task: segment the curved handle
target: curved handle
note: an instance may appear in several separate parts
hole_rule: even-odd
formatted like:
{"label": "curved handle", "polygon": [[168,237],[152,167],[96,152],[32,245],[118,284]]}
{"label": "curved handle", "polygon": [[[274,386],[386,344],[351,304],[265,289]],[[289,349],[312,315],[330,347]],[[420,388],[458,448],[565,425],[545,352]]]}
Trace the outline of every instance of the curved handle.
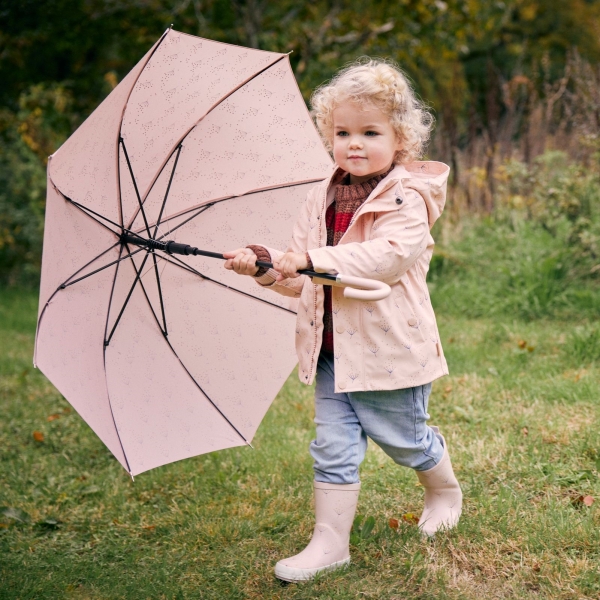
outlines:
{"label": "curved handle", "polygon": [[336,278],[337,282],[345,286],[352,286],[344,288],[344,297],[364,301],[376,301],[384,299],[391,293],[391,289],[389,285],[383,282],[377,280],[344,275],[338,274]]}

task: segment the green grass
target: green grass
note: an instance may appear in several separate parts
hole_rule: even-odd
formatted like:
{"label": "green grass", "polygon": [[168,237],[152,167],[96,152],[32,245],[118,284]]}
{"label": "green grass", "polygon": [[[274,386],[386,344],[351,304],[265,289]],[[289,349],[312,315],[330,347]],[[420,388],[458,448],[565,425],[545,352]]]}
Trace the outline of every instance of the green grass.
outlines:
{"label": "green grass", "polygon": [[[191,598],[222,599],[465,599],[516,598],[597,599],[600,595],[600,410],[600,338],[597,328],[580,321],[513,321],[511,317],[469,319],[439,311],[438,318],[452,375],[436,382],[430,404],[431,422],[443,428],[466,500],[459,528],[429,541],[421,539],[413,522],[401,516],[422,511],[422,491],[413,472],[398,467],[372,444],[360,474],[363,482],[358,512],[365,520],[353,536],[351,567],[305,585],[281,585],[273,576],[274,562],[303,548],[311,533],[311,460],[306,448],[313,435],[311,392],[292,376],[270,409],[254,441],[255,450],[235,449],[197,457],[130,478],[56,390],[31,364],[37,300],[30,292],[0,292],[0,401],[3,415],[0,424],[0,505],[14,510],[0,513],[0,599],[170,599]],[[388,527],[391,517],[401,521],[398,530]],[[595,499],[591,507],[580,500],[588,495]],[[43,434],[43,441],[34,440],[34,431]]]}
{"label": "green grass", "polygon": [[444,240],[436,249],[431,262],[428,281],[438,309],[447,315],[458,315],[476,318],[493,316],[503,319],[508,315],[522,320],[551,318],[563,320],[587,318],[594,321],[600,314],[600,281],[596,259],[583,255],[568,239],[568,232],[562,231],[555,235],[533,222],[521,219],[510,222],[497,218],[489,217],[467,220],[457,226],[443,222],[436,226],[435,239]]}

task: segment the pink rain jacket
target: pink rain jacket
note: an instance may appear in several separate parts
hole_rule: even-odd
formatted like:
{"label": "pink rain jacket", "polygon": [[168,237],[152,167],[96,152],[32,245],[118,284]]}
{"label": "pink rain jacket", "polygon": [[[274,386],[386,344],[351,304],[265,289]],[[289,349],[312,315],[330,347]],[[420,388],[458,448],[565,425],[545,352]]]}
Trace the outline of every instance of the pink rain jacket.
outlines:
{"label": "pink rain jacket", "polygon": [[[377,279],[389,284],[393,290],[387,298],[375,303],[344,299],[342,287],[332,287],[332,303],[335,355],[335,392],[401,389],[428,383],[448,373],[426,281],[434,244],[430,230],[444,208],[449,167],[441,162],[416,162],[397,166],[378,185],[357,211],[337,247],[326,246],[327,236],[325,217],[327,207],[334,199],[335,187],[345,173],[339,169],[311,190],[295,224],[291,243],[287,251],[308,252],[316,272],[349,275]],[[300,380],[308,385],[313,382],[322,339],[324,304],[324,290],[307,276],[286,279],[278,283],[273,282],[274,271],[270,270],[258,282],[283,295],[299,298],[296,338]],[[279,250],[268,248],[273,259],[284,254]]]}

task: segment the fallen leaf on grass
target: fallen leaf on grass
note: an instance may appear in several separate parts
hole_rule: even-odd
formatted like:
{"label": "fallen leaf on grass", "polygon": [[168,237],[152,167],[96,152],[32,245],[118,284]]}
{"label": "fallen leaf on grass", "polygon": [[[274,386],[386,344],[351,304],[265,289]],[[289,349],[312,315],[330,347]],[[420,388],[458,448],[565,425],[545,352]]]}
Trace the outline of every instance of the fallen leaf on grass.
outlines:
{"label": "fallen leaf on grass", "polygon": [[61,414],[59,413],[55,413],[53,414],[52,414],[47,417],[47,421],[50,422],[55,420],[61,417]]}
{"label": "fallen leaf on grass", "polygon": [[582,496],[584,495],[580,495],[575,497],[571,500],[572,504],[577,507],[580,507],[584,505],[588,507],[592,506],[594,502],[594,498],[590,495]]}
{"label": "fallen leaf on grass", "polygon": [[37,442],[43,442],[44,440],[44,436],[42,432],[38,431],[34,431],[32,435],[33,435],[33,439]]}
{"label": "fallen leaf on grass", "polygon": [[527,347],[527,341],[522,339],[517,342],[519,348],[524,349]]}
{"label": "fallen leaf on grass", "polygon": [[402,520],[408,523],[418,524],[419,518],[414,513],[406,513],[402,515]]}
{"label": "fallen leaf on grass", "polygon": [[398,529],[399,525],[399,521],[398,520],[394,518],[390,518],[389,521],[389,527],[393,529]]}
{"label": "fallen leaf on grass", "polygon": [[157,527],[154,525],[145,525],[147,526],[142,526],[143,529],[149,530],[153,530]]}
{"label": "fallen leaf on grass", "polygon": [[523,427],[521,431],[522,434],[526,436],[527,436],[529,432],[527,427]]}
{"label": "fallen leaf on grass", "polygon": [[532,352],[535,350],[535,346],[529,345],[527,347],[527,351],[531,353]]}

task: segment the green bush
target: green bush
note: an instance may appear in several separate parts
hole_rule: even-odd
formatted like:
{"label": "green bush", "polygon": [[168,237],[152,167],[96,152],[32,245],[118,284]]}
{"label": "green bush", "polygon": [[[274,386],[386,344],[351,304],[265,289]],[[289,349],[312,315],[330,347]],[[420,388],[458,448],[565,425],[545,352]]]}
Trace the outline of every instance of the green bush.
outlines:
{"label": "green bush", "polygon": [[540,157],[531,168],[516,161],[508,162],[501,171],[501,184],[498,191],[498,208],[491,216],[483,218],[472,217],[449,234],[450,242],[436,249],[431,263],[429,278],[435,305],[442,310],[473,317],[506,313],[524,319],[555,317],[597,318],[600,313],[600,183],[597,174],[578,165],[569,165],[562,153],[552,152]]}
{"label": "green bush", "polygon": [[5,284],[20,284],[33,285],[38,281],[41,256],[46,181],[45,166],[19,136],[10,130],[3,137],[0,152],[0,283]]}
{"label": "green bush", "polygon": [[69,112],[72,101],[70,94],[59,84],[42,85],[31,85],[19,97],[17,110],[13,111],[6,109],[0,110],[0,283],[5,284],[36,285],[39,278],[42,245],[46,182],[46,158],[58,147],[75,126],[74,117]]}

